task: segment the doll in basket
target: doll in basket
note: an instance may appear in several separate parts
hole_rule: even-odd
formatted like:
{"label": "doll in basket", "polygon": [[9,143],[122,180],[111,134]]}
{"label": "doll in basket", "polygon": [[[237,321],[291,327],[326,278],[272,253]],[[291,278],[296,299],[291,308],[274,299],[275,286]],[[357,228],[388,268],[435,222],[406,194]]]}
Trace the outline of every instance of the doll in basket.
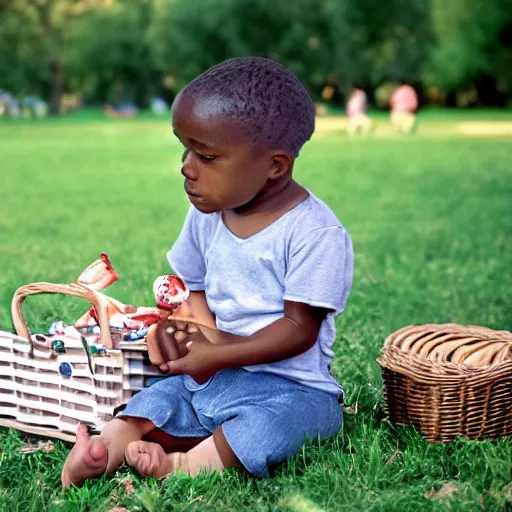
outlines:
{"label": "doll in basket", "polygon": [[[185,304],[194,317],[198,311],[211,311],[217,328],[184,329],[174,312],[170,320],[164,317],[147,335],[149,359],[170,376],[135,394],[124,411],[106,425],[100,436],[91,438],[82,424],[77,430],[77,441],[64,466],[62,476],[63,486],[79,485],[86,479],[114,471],[124,460],[144,476],[162,477],[178,471],[191,475],[241,466],[256,476],[268,476],[270,467],[298,453],[306,438],[335,436],[342,423],[341,388],[329,371],[335,334],[334,316],[342,312],[352,285],[353,257],[351,239],[332,211],[318,197],[291,178],[295,160],[314,130],[315,103],[294,74],[285,67],[269,59],[250,57],[228,60],[206,71],[181,91],[172,107],[173,131],[185,147],[181,170],[188,199],[192,203],[180,235],[168,254],[169,264],[192,292]],[[173,445],[167,454],[159,444],[147,441],[156,432],[164,432]],[[176,353],[167,355],[161,348],[167,345],[166,335],[175,337]]]}
{"label": "doll in basket", "polygon": [[[195,326],[187,326],[188,321],[215,328],[215,323],[208,308],[195,304],[193,315],[191,305],[187,300],[189,296],[189,291],[182,279],[173,275],[166,275],[157,277],[153,285],[153,291],[157,307],[137,307],[125,304],[104,294],[103,299],[106,303],[106,310],[115,349],[121,340],[132,341],[155,336],[158,328],[159,335],[166,339],[167,343],[163,344],[161,349],[172,352],[173,357],[177,357],[175,338],[179,339],[183,335],[168,336],[171,326],[167,326],[165,321],[172,315],[181,320],[179,326],[184,328],[199,329]],[[103,290],[118,280],[118,276],[107,255],[103,253],[100,258],[87,267],[78,278],[77,283],[82,284],[97,291]],[[99,342],[98,318],[95,310],[92,306],[89,311],[76,321],[74,327],[95,342]],[[156,344],[151,344],[151,356],[156,350]]]}

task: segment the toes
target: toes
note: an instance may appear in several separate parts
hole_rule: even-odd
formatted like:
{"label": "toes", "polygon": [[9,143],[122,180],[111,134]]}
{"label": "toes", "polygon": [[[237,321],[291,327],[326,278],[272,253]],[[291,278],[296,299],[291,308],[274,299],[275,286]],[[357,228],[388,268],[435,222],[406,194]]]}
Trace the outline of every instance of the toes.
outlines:
{"label": "toes", "polygon": [[141,441],[137,441],[129,444],[125,452],[125,458],[128,464],[133,467],[143,476],[158,476],[162,460],[162,454],[165,460],[166,455],[162,448],[158,444]]}
{"label": "toes", "polygon": [[92,439],[89,451],[89,453],[92,459],[99,464],[104,464],[107,458],[107,453],[108,455],[107,449],[105,445],[102,441]]}
{"label": "toes", "polygon": [[138,454],[138,447],[137,449],[138,442],[133,442],[129,443],[125,450],[125,458],[127,462],[130,466],[133,466],[136,458]]}
{"label": "toes", "polygon": [[128,445],[125,452],[125,456],[126,462],[137,470],[139,474],[143,476],[147,476],[151,468],[152,457],[150,455],[147,451],[146,447],[140,442],[133,442]]}
{"label": "toes", "polygon": [[150,468],[151,464],[151,459],[148,453],[137,453],[133,459],[131,464],[137,471],[141,476],[148,476],[148,472]]}
{"label": "toes", "polygon": [[86,425],[82,423],[79,423],[77,427],[76,438],[76,442],[78,443],[83,442],[89,440],[90,436]]}
{"label": "toes", "polygon": [[147,453],[147,448],[145,445],[149,443],[142,441],[136,441],[129,443],[125,451],[125,458],[129,465],[134,466],[137,464],[142,454]]}
{"label": "toes", "polygon": [[62,470],[61,479],[62,485],[64,489],[68,489],[71,485],[79,486],[87,479],[99,476],[105,472],[107,466],[108,458],[107,448],[100,438],[90,438],[85,425],[80,425],[77,429],[77,441],[68,456]]}
{"label": "toes", "polygon": [[62,471],[61,478],[61,483],[64,490],[65,490],[69,489],[71,484],[68,475],[63,472]]}

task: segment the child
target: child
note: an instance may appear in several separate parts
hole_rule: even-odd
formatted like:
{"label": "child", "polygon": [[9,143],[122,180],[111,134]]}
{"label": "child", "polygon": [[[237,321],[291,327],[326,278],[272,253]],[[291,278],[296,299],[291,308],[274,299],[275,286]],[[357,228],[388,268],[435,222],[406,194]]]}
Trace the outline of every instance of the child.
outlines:
{"label": "child", "polygon": [[418,100],[415,90],[409,85],[404,84],[398,87],[393,93],[390,98],[391,113],[390,120],[395,131],[410,134],[414,128],[416,120],[415,115],[418,105]]}
{"label": "child", "polygon": [[372,127],[371,119],[366,115],[367,99],[366,93],[361,89],[354,89],[350,95],[346,106],[348,121],[348,126],[347,130],[349,135],[355,135],[359,132],[365,135],[368,135]]}
{"label": "child", "polygon": [[[190,288],[192,308],[209,306],[219,331],[196,331],[181,341],[187,348],[185,357],[168,362],[153,355],[151,360],[170,375],[137,394],[120,415],[109,422],[98,437],[90,438],[84,425],[79,425],[76,442],[62,470],[62,486],[79,485],[89,478],[114,471],[125,459],[142,475],[162,477],[179,470],[192,475],[241,465],[258,477],[268,475],[270,465],[284,460],[298,451],[307,437],[336,435],[342,423],[341,388],[328,371],[335,335],[334,316],[342,311],[351,288],[353,272],[353,252],[350,238],[328,206],[291,178],[293,166],[302,146],[314,131],[314,104],[305,89],[287,68],[266,58],[253,57],[228,60],[206,71],[187,86],[177,97],[172,108],[173,129],[185,148],[182,160],[185,192],[192,203],[180,235],[167,257],[171,266]],[[175,450],[167,455],[159,444],[140,440],[155,431],[166,433]],[[152,338],[147,343],[152,355],[151,345],[159,342]]]}

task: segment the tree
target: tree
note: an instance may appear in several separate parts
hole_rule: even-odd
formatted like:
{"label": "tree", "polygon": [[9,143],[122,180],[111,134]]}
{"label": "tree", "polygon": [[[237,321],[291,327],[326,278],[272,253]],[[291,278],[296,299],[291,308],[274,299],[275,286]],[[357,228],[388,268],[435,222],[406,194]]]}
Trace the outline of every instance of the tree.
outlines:
{"label": "tree", "polygon": [[127,99],[136,103],[140,106],[148,105],[154,86],[154,70],[147,38],[147,33],[153,13],[153,3],[149,0],[139,0],[135,2],[128,0],[119,0],[108,5],[90,11],[75,21],[67,32],[69,43],[65,56],[66,67],[72,76],[76,87],[88,89],[92,94],[93,98],[102,102],[118,103]]}
{"label": "tree", "polygon": [[504,86],[511,92],[512,88],[512,39],[510,35],[512,30],[512,0],[432,0],[432,21],[436,44],[432,50],[429,80],[443,87],[453,90],[471,83],[481,74],[491,75],[504,82]]}
{"label": "tree", "polygon": [[[63,92],[65,77],[63,62],[63,43],[67,29],[74,20],[90,10],[105,4],[109,0],[3,0],[2,9],[5,15],[5,20],[2,24],[4,28],[2,32],[9,41],[10,57],[8,52],[3,53],[8,56],[6,66],[10,65],[9,60],[19,57],[21,62],[16,65],[27,66],[27,62],[34,62],[34,52],[40,61],[40,66],[44,71],[44,76],[48,83],[50,91],[49,96],[50,112],[54,114],[59,112],[61,96]],[[35,48],[30,48],[28,56],[20,55],[20,49],[29,47],[35,41]],[[23,27],[21,31],[15,34],[9,29],[14,26]],[[35,87],[31,84],[25,83],[25,87]]]}
{"label": "tree", "polygon": [[419,81],[427,63],[428,53],[431,42],[428,1],[392,0],[381,2],[374,0],[326,0],[324,4],[324,14],[328,27],[329,45],[332,49],[333,71],[339,78],[341,88],[347,93],[352,87],[374,87],[382,82]]}
{"label": "tree", "polygon": [[41,56],[45,53],[45,48],[38,31],[36,21],[30,12],[20,15],[15,11],[10,10],[11,2],[5,2],[0,3],[0,89],[6,89],[16,94],[41,94],[44,82],[48,80],[48,71]]}
{"label": "tree", "polygon": [[325,30],[325,21],[322,16],[322,0],[298,0],[291,2],[284,0],[196,0],[192,3],[188,0],[159,1],[150,36],[156,64],[161,71],[174,77],[177,87],[181,87],[209,67],[228,58],[253,55],[270,57],[288,66],[309,86],[319,85],[324,79],[330,58],[329,49],[323,46],[322,35]]}

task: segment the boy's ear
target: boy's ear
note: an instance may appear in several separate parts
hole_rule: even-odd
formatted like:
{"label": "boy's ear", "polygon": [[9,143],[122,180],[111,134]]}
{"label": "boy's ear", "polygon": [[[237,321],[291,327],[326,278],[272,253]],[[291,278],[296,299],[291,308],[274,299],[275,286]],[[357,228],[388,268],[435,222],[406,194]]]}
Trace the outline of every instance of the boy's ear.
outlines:
{"label": "boy's ear", "polygon": [[294,158],[289,153],[282,151],[271,154],[272,163],[271,168],[269,175],[269,179],[273,180],[277,180],[291,170]]}

